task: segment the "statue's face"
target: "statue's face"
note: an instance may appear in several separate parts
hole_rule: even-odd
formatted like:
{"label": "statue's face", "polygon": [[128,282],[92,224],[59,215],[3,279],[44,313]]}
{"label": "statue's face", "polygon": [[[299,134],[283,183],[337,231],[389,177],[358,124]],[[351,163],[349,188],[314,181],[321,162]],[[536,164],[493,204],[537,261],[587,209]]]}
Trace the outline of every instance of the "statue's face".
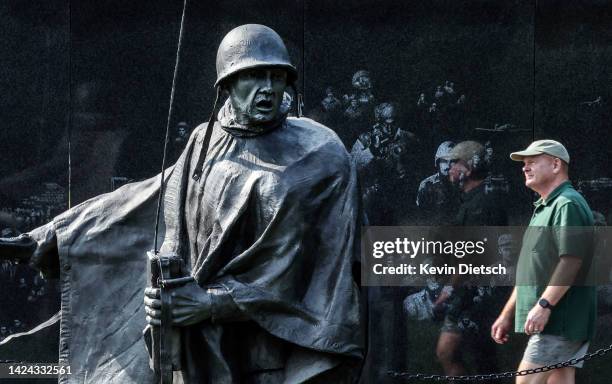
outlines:
{"label": "statue's face", "polygon": [[236,121],[241,124],[246,125],[256,125],[269,122],[275,120],[279,114],[280,107],[287,84],[287,74],[285,70],[276,68],[256,68],[241,71],[232,79],[228,85],[230,100],[235,113]]}

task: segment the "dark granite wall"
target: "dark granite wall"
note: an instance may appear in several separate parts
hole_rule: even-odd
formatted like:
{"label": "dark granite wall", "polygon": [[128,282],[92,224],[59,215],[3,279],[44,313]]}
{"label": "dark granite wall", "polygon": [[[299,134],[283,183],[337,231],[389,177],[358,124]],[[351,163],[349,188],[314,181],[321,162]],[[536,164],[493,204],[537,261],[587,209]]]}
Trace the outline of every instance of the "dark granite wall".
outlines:
{"label": "dark granite wall", "polygon": [[[416,135],[406,148],[410,169],[402,183],[403,192],[386,198],[397,212],[385,224],[432,224],[413,202],[419,181],[435,172],[433,158],[441,136],[431,139],[431,129],[442,129],[453,140],[475,139],[493,146],[495,157],[494,175],[502,187],[513,224],[524,224],[528,220],[533,195],[523,187],[519,164],[507,160],[508,152],[522,148],[534,139],[552,137],[565,143],[572,157],[571,177],[598,212],[610,221],[612,192],[610,115],[612,51],[612,0],[559,1],[555,0],[471,1],[436,0],[430,1],[371,0],[349,1],[300,0],[284,1],[263,0],[259,1],[189,2],[176,91],[175,110],[171,126],[170,156],[175,158],[183,143],[175,129],[180,121],[192,128],[208,119],[214,96],[216,46],[227,31],[244,23],[263,23],[275,29],[284,39],[301,76],[298,85],[304,95],[306,115],[323,122],[339,133],[350,151],[359,134],[370,130],[374,122],[374,107],[383,101],[395,104],[397,125]],[[73,205],[129,181],[154,176],[161,166],[163,134],[166,122],[182,1],[82,1],[50,0],[43,3],[11,0],[0,3],[0,31],[4,41],[0,46],[0,82],[4,96],[0,100],[0,112],[4,128],[0,132],[0,228],[5,236],[25,231],[43,223],[67,207],[69,198]],[[391,299],[371,314],[374,321],[384,308],[395,313],[393,325],[382,331],[375,347],[385,349],[385,366],[369,366],[368,376],[372,379],[389,368],[439,371],[433,350],[439,325],[415,323],[405,319],[396,305],[410,291],[384,291]],[[350,80],[359,69],[369,71],[374,99],[360,119],[347,119],[344,104],[333,115],[320,108],[327,87],[333,87],[337,99],[355,92]],[[498,349],[499,364],[505,371],[515,367],[521,343]],[[52,280],[40,313],[24,318],[27,324],[54,311],[56,300]],[[448,82],[454,83],[454,95],[446,93],[438,100],[435,96],[436,87]],[[596,362],[582,376],[584,383],[602,383],[595,372]],[[72,186],[68,188],[68,162],[70,153]],[[416,105],[420,94],[425,93],[426,105]],[[434,115],[428,111],[435,101],[439,110]],[[491,129],[507,124],[507,130],[500,133]],[[459,96],[465,95],[465,102],[457,107]],[[417,348],[415,343],[426,343],[427,347]],[[382,177],[395,178],[392,171]]]}

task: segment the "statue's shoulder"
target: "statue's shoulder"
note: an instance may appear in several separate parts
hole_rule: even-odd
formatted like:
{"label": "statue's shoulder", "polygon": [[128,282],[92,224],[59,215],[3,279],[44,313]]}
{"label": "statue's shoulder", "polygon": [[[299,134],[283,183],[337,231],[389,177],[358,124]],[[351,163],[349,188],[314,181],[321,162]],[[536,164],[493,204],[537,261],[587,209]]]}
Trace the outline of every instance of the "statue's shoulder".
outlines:
{"label": "statue's shoulder", "polygon": [[203,137],[206,131],[208,124],[208,122],[203,122],[197,126],[193,129],[190,135],[189,141],[195,140],[195,139],[199,137]]}
{"label": "statue's shoulder", "polygon": [[310,159],[308,163],[315,164],[320,171],[321,176],[333,174],[340,175],[347,178],[351,171],[351,164],[350,157],[344,145],[335,132],[326,126],[308,118],[295,118],[291,117],[286,120],[288,126],[286,131],[290,133],[291,137],[300,143],[302,158],[306,153]]}
{"label": "statue's shoulder", "polygon": [[438,173],[436,173],[434,174],[429,176],[423,180],[422,179],[422,184],[439,184],[441,181]]}
{"label": "statue's shoulder", "polygon": [[306,117],[294,118],[296,117],[290,117],[286,120],[290,129],[300,135],[307,142],[311,142],[317,146],[324,144],[337,147],[340,152],[346,152],[346,149],[336,133],[328,127],[316,121]]}

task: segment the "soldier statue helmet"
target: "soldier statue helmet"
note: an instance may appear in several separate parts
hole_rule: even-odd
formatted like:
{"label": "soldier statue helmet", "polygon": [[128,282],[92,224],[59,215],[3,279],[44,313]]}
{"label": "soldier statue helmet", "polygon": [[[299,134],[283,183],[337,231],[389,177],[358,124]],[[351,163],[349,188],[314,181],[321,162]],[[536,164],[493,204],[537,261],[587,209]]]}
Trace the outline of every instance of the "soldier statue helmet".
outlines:
{"label": "soldier statue helmet", "polygon": [[284,68],[287,72],[287,83],[292,85],[297,78],[297,71],[295,67],[290,61],[288,51],[281,37],[273,30],[267,26],[256,24],[247,24],[235,28],[224,37],[217,51],[216,63],[217,77],[215,86],[221,85],[224,80],[242,70],[255,68],[270,67]]}

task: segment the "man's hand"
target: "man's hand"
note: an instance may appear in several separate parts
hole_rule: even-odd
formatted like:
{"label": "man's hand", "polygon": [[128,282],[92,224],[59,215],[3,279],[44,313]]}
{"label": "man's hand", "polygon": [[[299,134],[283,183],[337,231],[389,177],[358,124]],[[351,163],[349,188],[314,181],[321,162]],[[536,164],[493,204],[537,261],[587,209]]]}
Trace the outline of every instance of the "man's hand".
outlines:
{"label": "man's hand", "polygon": [[493,324],[491,328],[491,336],[497,344],[502,344],[506,343],[509,339],[509,332],[511,331],[513,322],[511,317],[501,314]]}
{"label": "man's hand", "polygon": [[544,308],[537,303],[530,311],[527,317],[524,327],[525,333],[529,335],[540,333],[544,328],[548,322],[551,312],[551,310],[547,308]]}
{"label": "man's hand", "polygon": [[[171,311],[172,311],[173,326],[186,326],[198,323],[211,318],[211,311],[212,303],[210,294],[193,281],[183,286],[171,289],[172,301]],[[145,295],[144,299],[147,322],[152,325],[161,325],[161,310],[160,289],[150,287],[145,289]]]}

